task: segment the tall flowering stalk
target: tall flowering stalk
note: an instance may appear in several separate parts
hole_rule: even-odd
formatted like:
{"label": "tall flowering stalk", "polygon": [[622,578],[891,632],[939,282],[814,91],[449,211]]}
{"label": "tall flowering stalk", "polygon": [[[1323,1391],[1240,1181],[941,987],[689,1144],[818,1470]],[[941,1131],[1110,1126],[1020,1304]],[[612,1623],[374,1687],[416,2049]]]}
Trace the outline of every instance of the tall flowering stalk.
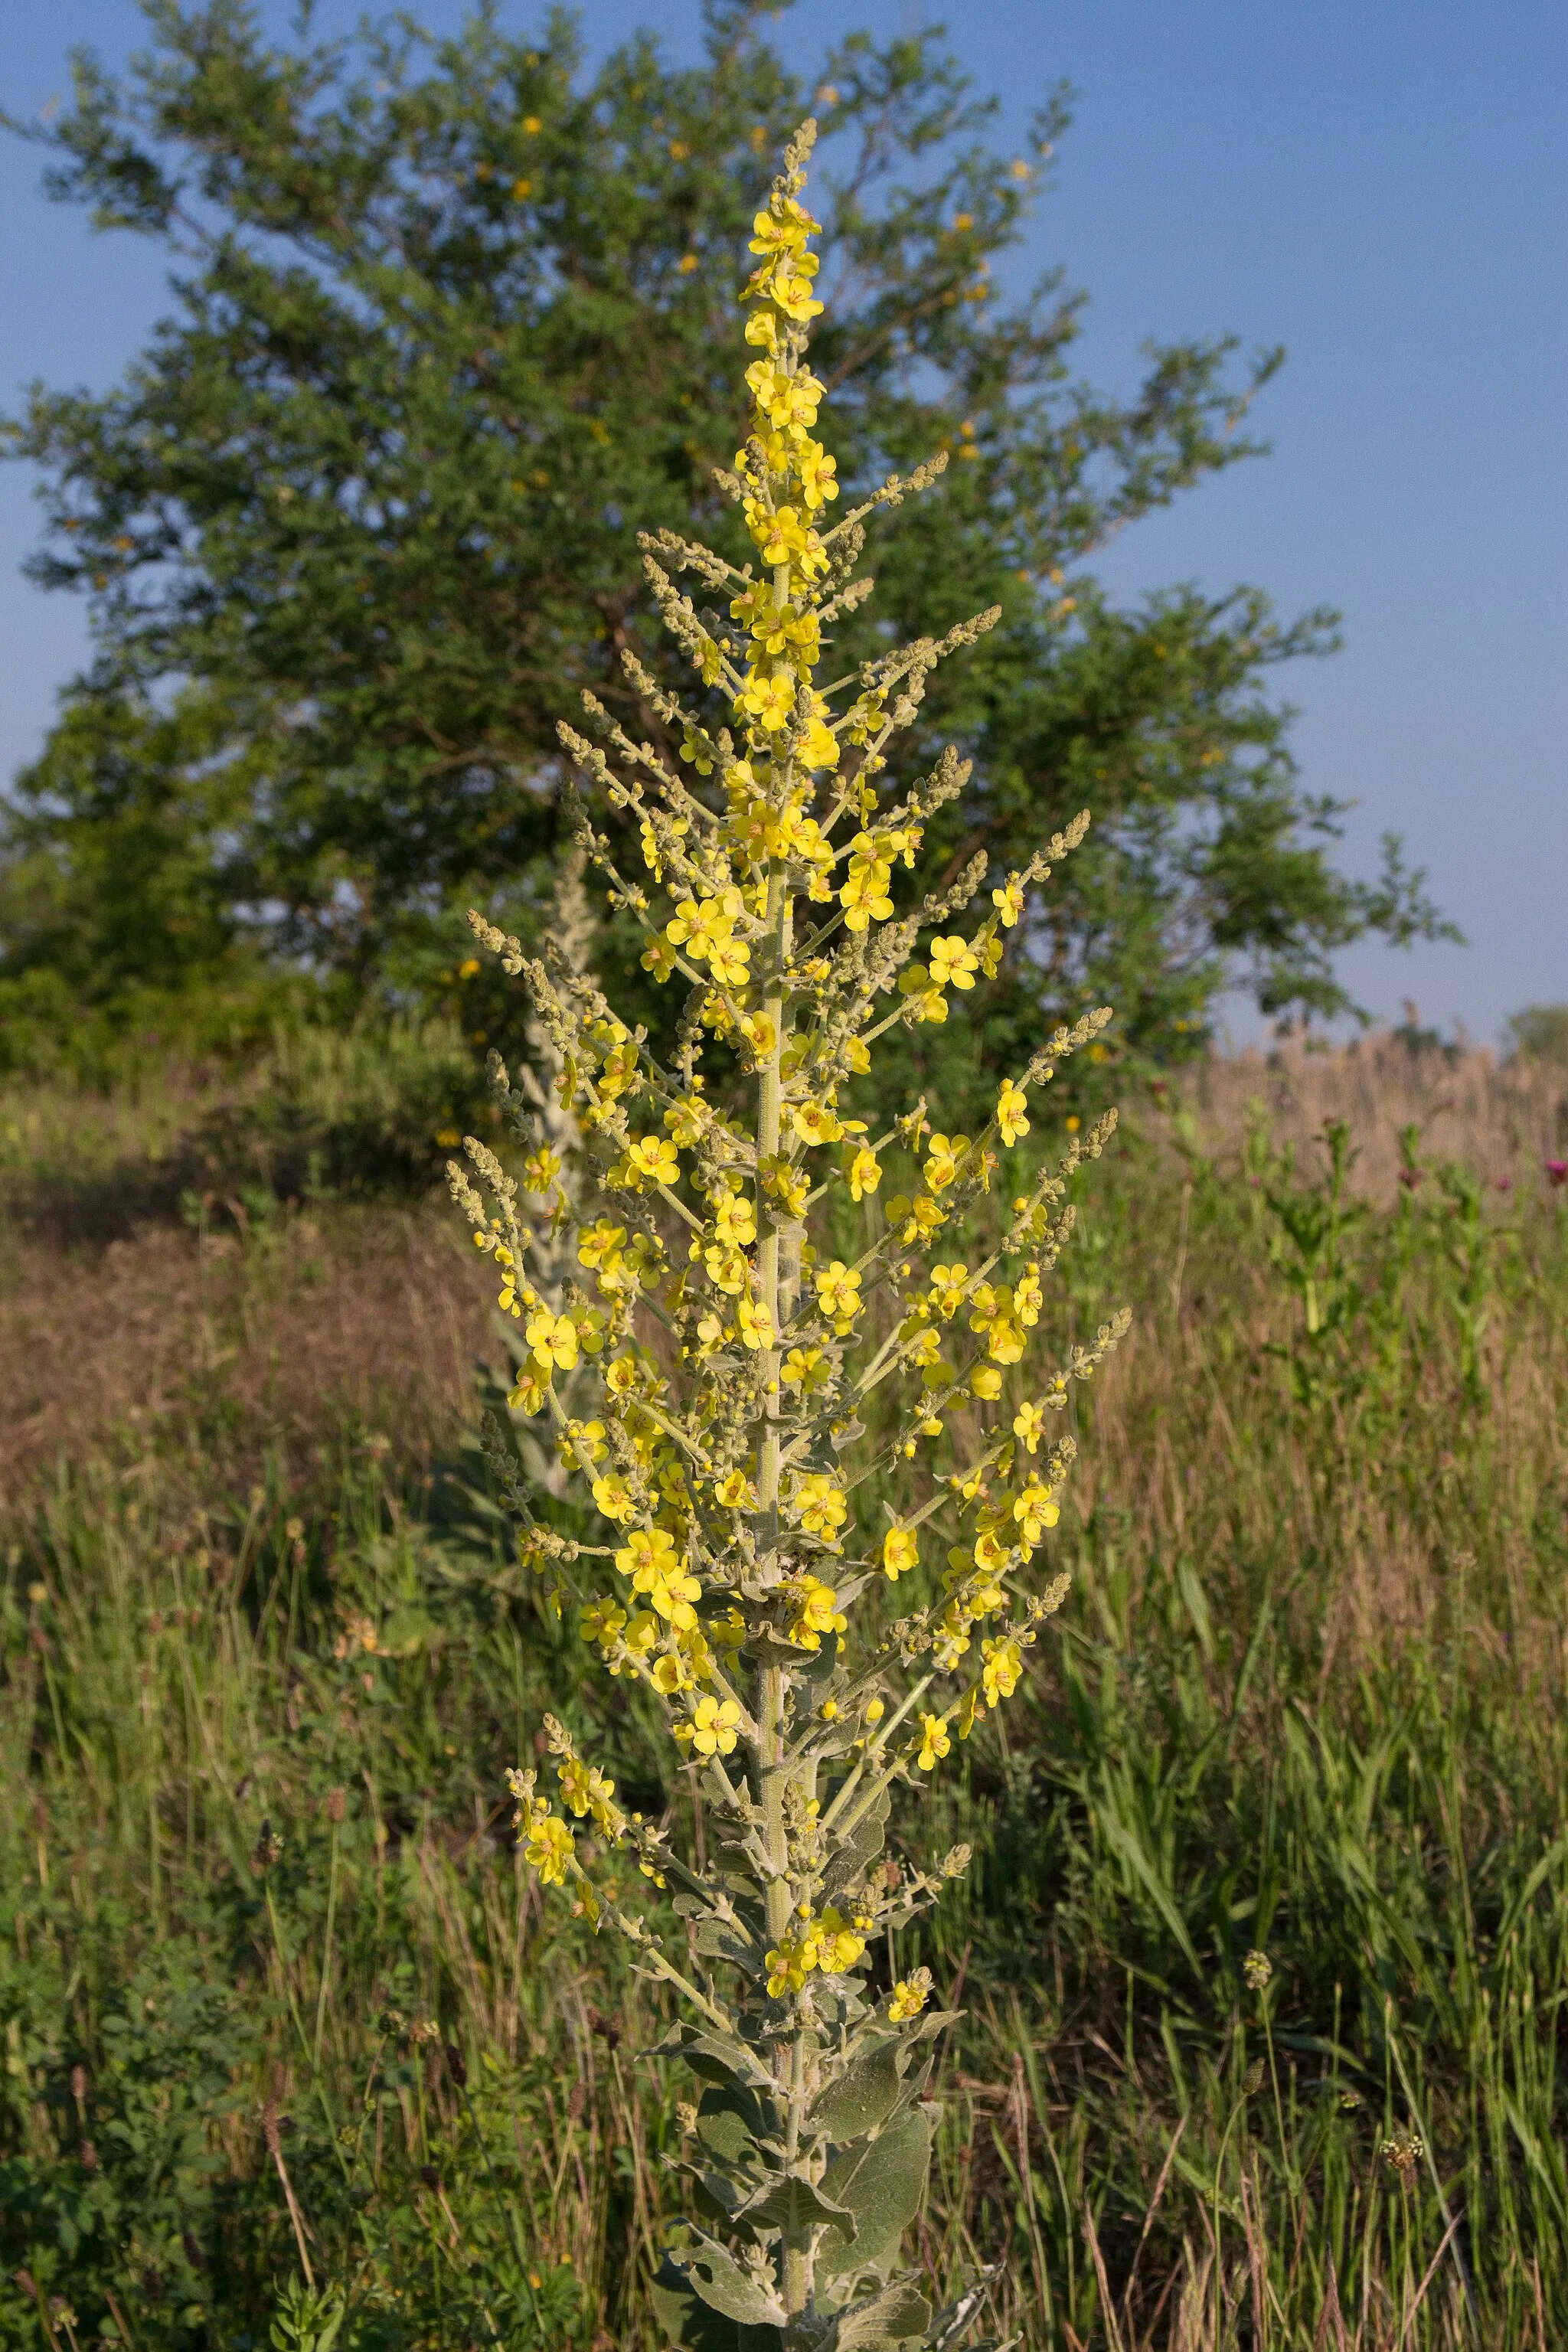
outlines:
{"label": "tall flowering stalk", "polygon": [[[947,1019],[952,998],[994,971],[1030,890],[1084,835],[1085,816],[994,887],[977,926],[958,923],[986,887],[984,858],[900,918],[892,877],[968,772],[954,752],[890,806],[879,788],[890,737],[912,722],[933,665],[994,624],[995,612],[817,684],[830,627],[871,589],[854,574],[868,514],[933,479],[941,460],[887,485],[830,528],[835,462],[812,435],[824,389],[805,363],[816,267],[801,192],[815,128],[804,126],[756,222],[747,328],[753,428],[723,487],[741,507],[757,557],[742,569],[668,533],[643,544],[660,614],[731,720],[711,726],[627,659],[632,684],[679,746],[679,761],[633,739],[585,697],[596,741],[562,727],[574,762],[637,827],[647,880],[627,876],[583,809],[577,837],[645,934],[647,969],[687,991],[668,1062],[558,950],[538,959],[476,916],[476,935],[527,983],[603,1190],[604,1212],[575,1229],[580,1280],[563,1295],[531,1277],[519,1187],[477,1140],[449,1177],[527,1348],[511,1409],[550,1417],[562,1459],[587,1487],[610,1539],[581,1543],[536,1522],[514,1484],[523,1553],[579,1611],[582,1635],[610,1672],[658,1693],[681,1756],[697,1766],[714,1859],[698,1866],[616,1801],[613,1781],[547,1717],[551,1769],[510,1775],[525,1858],[679,1994],[686,2012],[668,2042],[701,2086],[685,2140],[697,2218],[654,2287],[671,2337],[702,2352],[839,2352],[896,2343],[957,2344],[981,2291],[938,2316],[898,2268],[901,2235],[924,2198],[935,2107],[927,2095],[940,2029],[925,1969],[874,1992],[868,1979],[872,1939],[913,1919],[968,1863],[962,1847],[925,1872],[882,1858],[893,1782],[921,1784],[1014,1689],[1068,1579],[1036,1571],[1074,1452],[1056,1416],[1126,1328],[1119,1316],[1047,1377],[1024,1369],[1047,1278],[1071,1225],[1067,1181],[1110,1131],[1107,1118],[996,1218],[1004,1236],[972,1265],[942,1246],[1030,1127],[1030,1096],[1110,1018],[1097,1011],[1044,1043],[974,1138],[937,1130],[920,1101],[879,1136],[849,1113],[886,1032]],[[920,1171],[911,1192],[885,1201],[878,1237],[851,1263],[812,1242],[829,1190],[879,1202],[890,1145]],[[558,1157],[497,1061],[493,1076],[529,1150],[521,1183],[569,1224]],[[599,1857],[623,1848],[685,1918],[687,1951],[675,1958]],[[912,1576],[919,1600],[897,1623],[864,1608],[874,1586]],[[904,1481],[911,1499],[868,1529],[864,1497]],[[585,1367],[599,1373],[594,1418],[567,1410]],[[725,607],[700,610],[672,582],[684,570]],[[710,1089],[704,1056],[749,1083]],[[879,1440],[861,1418],[876,1391]]]}

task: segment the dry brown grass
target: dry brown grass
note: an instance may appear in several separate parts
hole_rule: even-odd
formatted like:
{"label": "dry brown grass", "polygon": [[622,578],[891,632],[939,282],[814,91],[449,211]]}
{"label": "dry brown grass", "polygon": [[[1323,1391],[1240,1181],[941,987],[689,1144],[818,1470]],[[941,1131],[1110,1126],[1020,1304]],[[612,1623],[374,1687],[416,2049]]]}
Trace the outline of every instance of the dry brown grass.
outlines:
{"label": "dry brown grass", "polygon": [[244,1492],[269,1454],[300,1475],[344,1428],[381,1428],[416,1462],[428,1455],[468,1405],[476,1360],[495,1356],[488,1287],[443,1205],[413,1208],[358,1207],[286,1216],[260,1234],[227,1218],[228,1231],[201,1234],[152,1222],[105,1245],[68,1247],[42,1234],[13,1235],[0,1276],[0,1506],[16,1506],[57,1466],[107,1448],[129,1475],[153,1457],[178,1485],[183,1465],[193,1489]]}
{"label": "dry brown grass", "polygon": [[1490,1050],[1412,1052],[1396,1035],[1376,1033],[1344,1048],[1321,1053],[1290,1043],[1265,1054],[1254,1048],[1234,1056],[1215,1055],[1183,1083],[1181,1096],[1195,1115],[1204,1149],[1222,1154],[1237,1149],[1257,1105],[1268,1118],[1277,1143],[1292,1143],[1303,1156],[1328,1119],[1347,1119],[1360,1153],[1353,1180],[1359,1191],[1386,1202],[1398,1182],[1400,1131],[1411,1124],[1422,1129],[1424,1156],[1462,1162],[1502,1189],[1540,1182],[1542,1161],[1568,1155],[1568,1068],[1519,1057],[1500,1065]]}

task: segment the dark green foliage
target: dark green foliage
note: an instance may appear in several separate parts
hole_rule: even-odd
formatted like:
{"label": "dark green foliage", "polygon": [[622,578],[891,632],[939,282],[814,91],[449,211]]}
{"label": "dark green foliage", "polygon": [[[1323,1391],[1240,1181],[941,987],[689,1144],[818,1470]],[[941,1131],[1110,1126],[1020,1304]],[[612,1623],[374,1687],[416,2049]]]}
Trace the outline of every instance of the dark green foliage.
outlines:
{"label": "dark green foliage", "polygon": [[[628,645],[657,663],[632,528],[676,527],[728,548],[733,524],[709,476],[731,458],[743,405],[733,366],[734,290],[770,160],[808,100],[763,36],[768,11],[711,0],[702,63],[676,71],[642,36],[587,72],[567,16],[515,37],[481,10],[455,39],[431,43],[399,21],[354,43],[270,47],[238,0],[154,0],[149,58],[123,89],[80,58],[74,103],[46,134],[54,193],[162,246],[177,272],[172,313],[123,383],[103,399],[36,390],[12,446],[44,469],[50,531],[34,576],[91,597],[99,662],[23,789],[12,906],[0,911],[0,971],[49,971],[89,1000],[116,952],[139,985],[226,968],[241,908],[274,948],[390,991],[438,995],[468,902],[520,922],[555,845],[555,719],[584,685],[658,741],[617,666]],[[1328,614],[1280,627],[1255,592],[1215,600],[1179,589],[1132,613],[1111,608],[1088,569],[1104,536],[1258,447],[1237,429],[1278,353],[1237,372],[1228,342],[1156,348],[1131,399],[1095,394],[1068,374],[1080,300],[1054,275],[1016,303],[992,289],[1067,118],[1060,95],[1045,104],[1025,157],[1006,159],[935,34],[848,37],[825,61],[825,316],[815,337],[847,484],[952,451],[944,490],[881,531],[878,618],[844,624],[843,663],[1000,603],[1005,622],[931,696],[908,760],[954,736],[977,762],[942,839],[954,862],[983,848],[1002,871],[1087,803],[1097,827],[1033,937],[976,1011],[986,1058],[1005,1059],[1041,1017],[1112,997],[1131,1047],[1169,1057],[1199,1041],[1215,992],[1239,971],[1268,1008],[1338,1009],[1332,950],[1369,929],[1407,939],[1436,919],[1396,856],[1375,888],[1345,882],[1326,860],[1337,811],[1300,790],[1269,673],[1332,642]],[[81,963],[98,874],[131,844],[133,904],[178,916]],[[963,1042],[921,1039],[943,1087],[974,1066],[971,1024]],[[166,741],[170,727],[202,737],[202,761]],[[170,719],[154,715],[174,682],[189,688]],[[70,940],[49,906],[78,908]]]}

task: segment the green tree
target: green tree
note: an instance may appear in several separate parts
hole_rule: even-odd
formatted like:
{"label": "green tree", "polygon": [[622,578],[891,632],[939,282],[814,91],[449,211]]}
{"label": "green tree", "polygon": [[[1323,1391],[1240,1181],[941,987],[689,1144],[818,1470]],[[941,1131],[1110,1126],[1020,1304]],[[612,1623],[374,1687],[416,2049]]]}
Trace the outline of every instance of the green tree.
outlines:
{"label": "green tree", "polygon": [[[457,909],[475,900],[518,922],[557,844],[555,711],[584,685],[673,756],[679,748],[618,659],[632,648],[658,671],[626,519],[742,550],[712,471],[732,464],[737,422],[726,354],[739,250],[777,146],[809,96],[765,36],[774,8],[709,0],[701,62],[677,70],[644,34],[590,69],[566,13],[516,38],[483,6],[447,41],[396,20],[356,41],[270,46],[242,0],[143,0],[153,39],[122,86],[79,53],[71,106],[46,130],[50,192],[169,253],[174,307],[121,384],[102,398],[36,387],[10,445],[43,470],[48,532],[33,576],[90,596],[98,662],[61,723],[68,734],[185,681],[233,713],[227,750],[249,788],[234,821],[201,837],[216,903],[263,910],[277,948],[392,988],[426,990],[453,956]],[[1154,348],[1131,400],[1094,392],[1068,372],[1081,300],[1057,272],[1012,299],[994,274],[1046,181],[1067,101],[1048,96],[1020,155],[988,144],[995,103],[977,100],[935,33],[878,41],[857,32],[831,51],[811,94],[827,142],[818,362],[834,400],[833,455],[847,486],[949,453],[942,493],[879,539],[879,619],[846,614],[836,630],[843,667],[993,603],[1004,616],[962,678],[941,677],[904,743],[911,774],[951,738],[975,764],[932,843],[955,868],[982,847],[1000,872],[1091,798],[1094,840],[973,1011],[998,1055],[1050,1015],[1114,993],[1133,1045],[1165,1055],[1200,1040],[1215,991],[1241,976],[1268,1010],[1342,1010],[1331,952],[1368,929],[1407,940],[1436,920],[1396,851],[1376,887],[1346,880],[1329,861],[1337,808],[1300,789],[1270,671],[1333,643],[1330,614],[1279,625],[1260,593],[1176,591],[1118,611],[1088,569],[1108,534],[1259,447],[1239,428],[1279,352],[1240,365],[1228,340]],[[93,763],[50,755],[22,784],[36,852],[52,820],[73,829],[101,794]]]}
{"label": "green tree", "polygon": [[161,710],[137,693],[83,695],[69,701],[37,762],[25,773],[8,819],[0,873],[0,1069],[112,1057],[132,1032],[154,1047],[246,1045],[308,991],[265,954],[264,927],[247,921],[226,888],[220,845],[250,818],[257,782],[254,761],[237,727],[235,697],[193,686]]}

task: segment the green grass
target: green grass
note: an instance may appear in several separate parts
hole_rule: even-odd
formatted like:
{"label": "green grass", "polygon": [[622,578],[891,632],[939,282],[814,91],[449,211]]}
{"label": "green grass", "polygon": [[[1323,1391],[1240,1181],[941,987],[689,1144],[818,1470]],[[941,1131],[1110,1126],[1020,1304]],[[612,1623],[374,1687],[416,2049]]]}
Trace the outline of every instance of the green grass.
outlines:
{"label": "green grass", "polygon": [[[1564,1704],[1568,1238],[1560,1195],[1428,1171],[1387,1210],[1335,1202],[1321,1152],[1292,1171],[1256,1136],[1214,1163],[1152,1139],[1105,1162],[1058,1281],[1047,1340],[1058,1346],[1127,1297],[1136,1338],[1077,1408],[1081,1460],[1058,1541],[1075,1591],[1026,1692],[902,1826],[912,1851],[969,1841],[975,1864],[928,1931],[878,1965],[928,1961],[967,2015],[948,2053],[935,2194],[910,2255],[944,2280],[963,2262],[1001,2261],[994,2331],[1037,2347],[1540,2347],[1568,2340],[1568,2194],[1559,2055],[1568,1981],[1568,1740]],[[689,1819],[689,1796],[641,1703],[595,1675],[510,1559],[478,1449],[461,1423],[327,1421],[316,1452],[278,1452],[254,1487],[194,1484],[186,1430],[85,1444],[11,1514],[0,1598],[0,2338],[7,2347],[315,2345],[341,2308],[340,2348],[653,2346],[645,2262],[679,2200],[679,2084],[640,2053],[658,2036],[658,2000],[517,1867],[500,1779],[552,1703],[605,1748],[629,1802]],[[375,1344],[397,1347],[393,1290]]]}

